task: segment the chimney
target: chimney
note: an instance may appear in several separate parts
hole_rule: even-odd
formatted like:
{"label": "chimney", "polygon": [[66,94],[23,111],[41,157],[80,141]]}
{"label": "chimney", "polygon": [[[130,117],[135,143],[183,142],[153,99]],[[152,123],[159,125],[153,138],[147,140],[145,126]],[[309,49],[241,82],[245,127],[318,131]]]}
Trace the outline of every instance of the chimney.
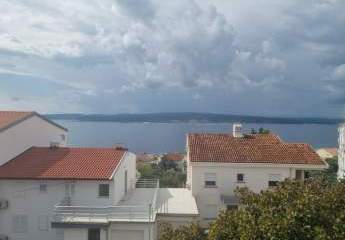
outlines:
{"label": "chimney", "polygon": [[242,137],[243,136],[242,131],[242,124],[240,123],[234,123],[233,126],[233,137],[238,138]]}
{"label": "chimney", "polygon": [[129,151],[128,150],[128,148],[124,145],[126,144],[120,143],[116,143],[113,147],[117,150]]}
{"label": "chimney", "polygon": [[58,148],[60,144],[59,142],[50,142],[50,149],[53,150]]}

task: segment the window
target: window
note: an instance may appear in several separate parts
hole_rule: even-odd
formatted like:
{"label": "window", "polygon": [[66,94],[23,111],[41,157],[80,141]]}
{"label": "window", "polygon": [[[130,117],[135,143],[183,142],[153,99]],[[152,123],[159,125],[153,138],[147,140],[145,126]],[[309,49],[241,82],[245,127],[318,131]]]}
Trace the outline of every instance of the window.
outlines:
{"label": "window", "polygon": [[99,194],[98,192],[99,197],[109,197],[109,184],[99,184]]}
{"label": "window", "polygon": [[227,210],[234,210],[238,209],[238,205],[227,205]]}
{"label": "window", "polygon": [[65,134],[64,134],[59,135],[61,136],[61,140],[64,141],[66,140],[66,138]]}
{"label": "window", "polygon": [[95,229],[91,228],[92,229],[88,229],[88,240],[100,240],[100,229],[98,228]]}
{"label": "window", "polygon": [[205,219],[208,220],[216,219],[218,214],[218,209],[217,205],[206,205],[206,214]]}
{"label": "window", "polygon": [[47,216],[39,216],[38,219],[38,229],[41,231],[48,231],[49,225],[49,217]]}
{"label": "window", "polygon": [[238,173],[237,176],[237,182],[240,183],[244,183],[244,174],[242,173]]}
{"label": "window", "polygon": [[15,215],[13,218],[13,232],[16,233],[26,233],[28,230],[28,216],[26,215]]}
{"label": "window", "polygon": [[269,187],[273,187],[277,186],[280,181],[281,181],[281,178],[280,174],[270,174],[269,177],[268,185]]}
{"label": "window", "polygon": [[205,185],[205,188],[214,188],[218,187],[216,185],[216,174],[214,173],[205,173],[205,183],[204,181]]}
{"label": "window", "polygon": [[46,193],[47,191],[47,184],[40,184],[39,187],[39,192],[42,193]]}

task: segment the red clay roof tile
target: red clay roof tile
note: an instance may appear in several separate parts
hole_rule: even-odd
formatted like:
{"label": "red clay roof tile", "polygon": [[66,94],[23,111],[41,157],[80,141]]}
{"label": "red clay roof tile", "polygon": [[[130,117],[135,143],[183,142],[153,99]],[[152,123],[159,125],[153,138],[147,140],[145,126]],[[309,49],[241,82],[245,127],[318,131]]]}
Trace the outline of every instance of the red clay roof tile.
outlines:
{"label": "red clay roof tile", "polygon": [[9,126],[30,116],[34,114],[34,112],[26,112],[8,111],[0,111],[0,130]]}
{"label": "red clay roof tile", "polygon": [[113,148],[70,148],[60,147],[56,148],[44,147],[32,147],[20,155],[0,167],[0,179],[41,179],[52,180],[56,179],[104,180],[108,180],[111,178],[112,174],[120,162],[126,151],[124,150],[117,150]]}
{"label": "red clay roof tile", "polygon": [[248,135],[237,139],[230,134],[189,134],[188,136],[189,158],[191,162],[208,162],[231,163],[262,163],[285,164],[300,164],[325,165],[325,164],[316,153],[310,145],[301,143],[284,143],[277,135],[271,134],[262,134]]}

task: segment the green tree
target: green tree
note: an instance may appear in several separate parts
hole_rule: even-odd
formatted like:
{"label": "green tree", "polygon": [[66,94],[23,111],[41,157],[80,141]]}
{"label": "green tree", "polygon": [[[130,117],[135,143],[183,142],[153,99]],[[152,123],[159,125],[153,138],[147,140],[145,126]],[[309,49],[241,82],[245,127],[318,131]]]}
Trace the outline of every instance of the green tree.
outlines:
{"label": "green tree", "polygon": [[204,229],[200,227],[197,223],[194,223],[190,225],[177,228],[173,228],[170,224],[165,223],[160,225],[160,233],[159,240],[205,240],[207,239],[207,235],[205,233]]}
{"label": "green tree", "polygon": [[322,240],[331,239],[329,240],[345,239],[345,186],[344,182],[340,182],[332,183],[324,179],[315,179],[305,182],[288,180],[280,184],[274,189],[263,191],[258,194],[252,192],[247,189],[242,189],[238,190],[238,195],[242,206],[236,210],[231,210],[221,213],[215,222],[211,226],[208,238],[210,240],[230,240],[234,239],[247,240],[252,240],[257,239],[264,240],[268,239],[291,240],[312,240],[317,239]]}
{"label": "green tree", "polygon": [[311,176],[314,177],[319,177],[324,178],[329,181],[332,182],[336,182],[337,180],[338,163],[338,159],[339,158],[336,157],[332,158],[326,159],[326,161],[329,165],[329,168],[325,170],[321,171],[317,171],[311,172]]}

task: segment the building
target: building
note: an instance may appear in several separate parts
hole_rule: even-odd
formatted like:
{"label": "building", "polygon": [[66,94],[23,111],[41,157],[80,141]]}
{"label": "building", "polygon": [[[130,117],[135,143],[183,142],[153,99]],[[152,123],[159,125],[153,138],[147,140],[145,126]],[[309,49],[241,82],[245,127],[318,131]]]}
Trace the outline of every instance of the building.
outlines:
{"label": "building", "polygon": [[332,158],[337,157],[338,153],[338,149],[336,148],[321,148],[316,151],[321,158],[325,160],[327,159],[331,159]]}
{"label": "building", "polygon": [[58,147],[32,147],[0,167],[0,192],[2,207],[0,211],[0,233],[10,239],[23,240],[44,240],[48,239],[85,240],[118,240],[122,239],[145,240],[155,239],[160,221],[175,224],[184,224],[195,220],[199,216],[194,197],[188,189],[160,189],[157,180],[146,180],[136,181],[136,156],[125,149],[117,148],[80,148]]}
{"label": "building", "polygon": [[186,164],[185,158],[185,154],[181,153],[165,153],[161,158],[162,161],[171,161],[175,163],[177,167],[178,168],[183,172],[185,172]]}
{"label": "building", "polygon": [[52,144],[57,144],[64,147],[67,143],[67,129],[49,120],[36,112],[24,112],[4,111],[0,111],[0,166],[24,151],[33,146],[49,146]]}
{"label": "building", "polygon": [[251,134],[247,135],[239,132],[241,127],[235,126],[232,134],[188,134],[187,139],[187,185],[191,190],[193,195],[196,199],[200,215],[200,220],[205,223],[216,218],[219,210],[230,208],[237,207],[237,200],[234,194],[234,190],[238,187],[247,187],[255,192],[259,192],[270,187],[276,186],[278,182],[287,178],[300,180],[304,180],[307,171],[312,170],[321,170],[329,167],[315,152],[310,145],[306,144],[288,143],[283,142],[277,135],[271,134]]}
{"label": "building", "polygon": [[338,138],[338,174],[337,174],[339,179],[340,179],[344,178],[345,174],[345,124],[340,124],[338,130],[339,135]]}

